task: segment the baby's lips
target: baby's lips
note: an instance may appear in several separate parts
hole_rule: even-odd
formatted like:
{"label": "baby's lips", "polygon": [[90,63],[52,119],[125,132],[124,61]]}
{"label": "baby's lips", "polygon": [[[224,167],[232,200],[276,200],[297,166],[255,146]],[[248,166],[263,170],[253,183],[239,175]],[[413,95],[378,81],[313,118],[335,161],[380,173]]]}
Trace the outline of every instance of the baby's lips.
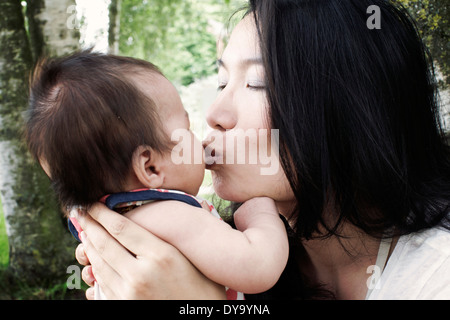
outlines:
{"label": "baby's lips", "polygon": [[205,150],[208,146],[210,149],[214,149],[213,144],[219,144],[223,145],[223,141],[219,141],[225,138],[224,137],[223,133],[217,130],[214,130],[210,132],[202,142],[202,145]]}
{"label": "baby's lips", "polygon": [[202,141],[202,145],[203,149],[210,148],[212,148],[208,145],[212,142],[212,139],[209,137],[207,137]]}

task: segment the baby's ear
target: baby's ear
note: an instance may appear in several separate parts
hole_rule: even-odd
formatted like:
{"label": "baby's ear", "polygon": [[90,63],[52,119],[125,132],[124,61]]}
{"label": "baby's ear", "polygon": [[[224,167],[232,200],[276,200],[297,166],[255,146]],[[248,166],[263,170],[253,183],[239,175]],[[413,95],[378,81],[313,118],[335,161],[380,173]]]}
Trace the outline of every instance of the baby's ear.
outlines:
{"label": "baby's ear", "polygon": [[157,188],[161,187],[164,181],[164,174],[163,170],[161,170],[164,159],[162,155],[155,151],[149,146],[140,146],[134,151],[133,155],[132,164],[133,170],[138,180],[144,185],[149,188]]}

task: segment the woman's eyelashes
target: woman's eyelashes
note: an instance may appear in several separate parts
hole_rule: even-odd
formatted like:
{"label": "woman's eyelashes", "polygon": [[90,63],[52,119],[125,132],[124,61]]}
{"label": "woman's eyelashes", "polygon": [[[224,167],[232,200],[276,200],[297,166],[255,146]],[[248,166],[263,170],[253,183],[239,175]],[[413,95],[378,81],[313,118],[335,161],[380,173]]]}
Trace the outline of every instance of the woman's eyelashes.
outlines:
{"label": "woman's eyelashes", "polygon": [[246,88],[249,88],[251,90],[265,90],[266,88],[266,86],[264,82],[250,82],[246,84]]}
{"label": "woman's eyelashes", "polygon": [[[266,88],[266,84],[263,82],[249,82],[245,84],[245,88],[249,88],[248,89],[257,91],[260,90],[265,90]],[[226,88],[227,84],[228,83],[219,83],[218,87],[217,88],[218,91],[222,91]]]}

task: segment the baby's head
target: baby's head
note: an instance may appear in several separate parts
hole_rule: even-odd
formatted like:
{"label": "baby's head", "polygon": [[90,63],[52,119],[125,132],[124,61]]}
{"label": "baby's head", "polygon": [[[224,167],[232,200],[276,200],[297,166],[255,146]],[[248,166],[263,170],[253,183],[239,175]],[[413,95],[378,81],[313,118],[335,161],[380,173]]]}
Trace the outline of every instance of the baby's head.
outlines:
{"label": "baby's head", "polygon": [[[26,137],[29,149],[51,179],[55,190],[63,205],[68,206],[76,205],[89,206],[106,194],[127,191],[140,188],[160,188],[175,189],[196,195],[203,179],[204,164],[186,163],[176,165],[171,159],[171,151],[174,145],[170,138],[172,131],[176,129],[189,129],[189,119],[175,88],[152,63],[137,59],[82,51],[63,58],[44,60],[36,67],[30,84],[30,101],[26,126]],[[191,134],[188,148],[201,153],[201,143]]]}

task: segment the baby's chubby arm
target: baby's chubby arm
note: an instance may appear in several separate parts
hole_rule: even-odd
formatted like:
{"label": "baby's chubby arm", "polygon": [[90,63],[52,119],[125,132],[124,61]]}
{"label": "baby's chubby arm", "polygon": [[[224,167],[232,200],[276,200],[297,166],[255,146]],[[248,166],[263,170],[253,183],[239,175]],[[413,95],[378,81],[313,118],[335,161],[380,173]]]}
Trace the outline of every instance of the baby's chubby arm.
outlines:
{"label": "baby's chubby arm", "polygon": [[232,228],[203,209],[194,207],[179,201],[160,201],[145,205],[129,212],[126,216],[163,240],[171,244],[179,250],[208,278],[218,283],[238,291],[249,293],[256,293],[268,290],[276,283],[286,264],[288,256],[288,241],[284,225],[279,216],[273,200],[268,198],[254,198],[244,203],[235,213],[235,223],[238,230]]}

